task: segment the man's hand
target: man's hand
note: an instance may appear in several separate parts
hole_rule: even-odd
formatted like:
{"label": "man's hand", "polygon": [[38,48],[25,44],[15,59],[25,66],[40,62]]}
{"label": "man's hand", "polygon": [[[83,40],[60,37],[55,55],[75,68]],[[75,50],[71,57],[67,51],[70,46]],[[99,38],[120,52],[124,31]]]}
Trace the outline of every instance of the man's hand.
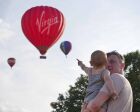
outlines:
{"label": "man's hand", "polygon": [[85,109],[84,112],[92,112],[87,109]]}
{"label": "man's hand", "polygon": [[104,103],[105,102],[109,99],[109,98],[108,94],[105,93],[100,91],[95,98],[88,103],[86,110],[88,112],[98,112],[101,108],[101,107]]}
{"label": "man's hand", "polygon": [[96,102],[93,101],[95,100],[93,100],[89,102],[85,111],[86,112],[99,112],[97,111],[101,108],[97,106],[99,105],[96,105]]}

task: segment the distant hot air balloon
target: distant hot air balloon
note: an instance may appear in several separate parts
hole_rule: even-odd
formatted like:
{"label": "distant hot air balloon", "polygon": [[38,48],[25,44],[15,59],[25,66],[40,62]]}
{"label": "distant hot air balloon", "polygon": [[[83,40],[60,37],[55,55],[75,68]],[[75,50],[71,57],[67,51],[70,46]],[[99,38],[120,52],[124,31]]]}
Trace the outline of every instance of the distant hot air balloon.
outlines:
{"label": "distant hot air balloon", "polygon": [[52,7],[46,6],[35,6],[37,7],[32,7],[32,8],[26,11],[22,17],[21,24],[23,32],[27,38],[39,51],[42,56],[39,58],[45,58],[47,57],[43,56],[52,45],[56,43],[56,42],[61,36],[64,30],[65,24],[65,20],[63,14],[57,9]]}
{"label": "distant hot air balloon", "polygon": [[60,45],[60,48],[65,55],[67,56],[70,51],[72,47],[72,46],[71,42],[67,41],[63,41]]}
{"label": "distant hot air balloon", "polygon": [[16,61],[16,59],[12,57],[10,59],[9,57],[7,61],[8,63],[11,68],[15,65]]}

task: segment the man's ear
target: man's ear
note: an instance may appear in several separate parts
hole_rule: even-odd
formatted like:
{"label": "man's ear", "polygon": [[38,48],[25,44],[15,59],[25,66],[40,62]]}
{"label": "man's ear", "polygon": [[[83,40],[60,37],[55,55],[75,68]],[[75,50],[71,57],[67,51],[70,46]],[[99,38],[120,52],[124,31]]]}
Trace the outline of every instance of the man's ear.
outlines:
{"label": "man's ear", "polygon": [[92,66],[92,61],[90,61],[90,65]]}
{"label": "man's ear", "polygon": [[125,68],[125,64],[123,62],[121,65],[121,69],[124,69]]}

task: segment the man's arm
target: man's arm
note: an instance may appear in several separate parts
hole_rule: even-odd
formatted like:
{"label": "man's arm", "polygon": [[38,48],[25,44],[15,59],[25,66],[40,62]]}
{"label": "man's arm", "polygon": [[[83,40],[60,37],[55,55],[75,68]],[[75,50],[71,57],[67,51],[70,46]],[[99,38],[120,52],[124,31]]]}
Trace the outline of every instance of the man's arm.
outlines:
{"label": "man's arm", "polygon": [[91,101],[89,103],[87,106],[86,111],[89,112],[98,112],[99,111],[101,107],[104,103],[105,102],[109,99],[109,94],[103,91],[100,91],[95,98]]}
{"label": "man's arm", "polygon": [[[89,103],[88,107],[87,105],[87,109],[88,111],[86,112],[98,112],[101,107],[104,103],[105,102],[111,97],[110,91],[109,90],[106,84],[104,84],[104,85],[101,89],[100,91],[94,99],[90,102]],[[124,83],[122,79],[123,77],[118,74],[114,74],[116,75],[111,75],[111,80],[112,78],[117,94],[119,95],[124,86]]]}

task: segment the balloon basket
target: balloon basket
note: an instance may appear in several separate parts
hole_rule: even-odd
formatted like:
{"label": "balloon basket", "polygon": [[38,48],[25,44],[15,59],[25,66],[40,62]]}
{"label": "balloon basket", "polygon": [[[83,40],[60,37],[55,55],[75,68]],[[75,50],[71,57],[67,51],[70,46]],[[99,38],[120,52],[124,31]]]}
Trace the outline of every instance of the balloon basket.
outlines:
{"label": "balloon basket", "polygon": [[46,59],[46,56],[40,56],[40,59]]}

